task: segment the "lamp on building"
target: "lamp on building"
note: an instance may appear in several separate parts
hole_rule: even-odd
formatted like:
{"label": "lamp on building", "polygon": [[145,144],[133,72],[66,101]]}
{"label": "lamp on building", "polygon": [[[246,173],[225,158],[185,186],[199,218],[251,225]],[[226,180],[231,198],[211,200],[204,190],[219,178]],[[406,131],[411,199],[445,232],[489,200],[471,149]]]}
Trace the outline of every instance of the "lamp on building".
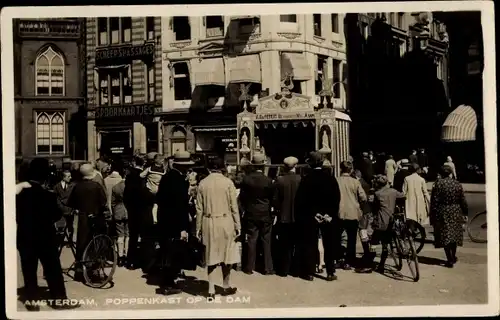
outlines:
{"label": "lamp on building", "polygon": [[430,33],[427,28],[425,29],[423,29],[417,37],[419,42],[419,46],[421,50],[425,50],[427,48],[430,37]]}

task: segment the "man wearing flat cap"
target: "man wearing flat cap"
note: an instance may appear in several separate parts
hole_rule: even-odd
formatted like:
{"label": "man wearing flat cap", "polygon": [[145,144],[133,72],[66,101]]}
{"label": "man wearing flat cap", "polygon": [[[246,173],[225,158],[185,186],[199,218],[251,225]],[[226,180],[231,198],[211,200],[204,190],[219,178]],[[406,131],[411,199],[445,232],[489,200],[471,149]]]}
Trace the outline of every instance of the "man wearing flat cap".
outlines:
{"label": "man wearing flat cap", "polygon": [[298,163],[298,159],[294,157],[288,157],[284,159],[285,171],[285,175],[279,176],[275,184],[274,205],[277,211],[278,224],[276,225],[278,238],[279,256],[278,260],[279,264],[276,269],[279,276],[286,277],[289,273],[293,258],[293,254],[295,245],[294,237],[296,236],[295,227],[295,196],[301,180],[300,175],[296,174],[296,166]]}
{"label": "man wearing flat cap", "polygon": [[252,274],[255,268],[257,253],[257,239],[261,239],[264,256],[264,274],[274,274],[271,252],[271,237],[273,218],[271,211],[271,206],[274,192],[272,180],[263,173],[266,159],[263,154],[257,152],[252,159],[253,171],[243,177],[240,187],[240,199],[244,213],[243,217],[246,227],[245,231],[248,237],[247,248],[247,261],[243,271],[248,274]]}
{"label": "man wearing flat cap", "polygon": [[160,289],[166,295],[180,293],[181,290],[175,285],[175,280],[181,271],[181,267],[171,254],[177,250],[175,248],[177,239],[187,240],[190,227],[189,214],[190,209],[189,204],[189,184],[187,176],[187,171],[194,163],[191,159],[190,153],[186,151],[179,151],[174,154],[173,169],[164,175],[161,179],[156,196],[158,207],[157,220],[160,237],[160,243],[163,259],[163,282]]}
{"label": "man wearing flat cap", "polygon": [[321,232],[324,249],[325,261],[327,272],[327,280],[330,281],[336,280],[335,269],[336,250],[338,249],[337,240],[338,218],[340,199],[340,193],[339,186],[336,179],[327,171],[322,169],[323,159],[321,154],[317,152],[310,153],[309,162],[312,169],[310,173],[301,179],[296,195],[295,202],[295,218],[298,230],[297,232],[299,243],[298,248],[300,265],[300,277],[306,280],[312,281],[316,266],[316,259],[318,251],[318,246],[319,230]]}

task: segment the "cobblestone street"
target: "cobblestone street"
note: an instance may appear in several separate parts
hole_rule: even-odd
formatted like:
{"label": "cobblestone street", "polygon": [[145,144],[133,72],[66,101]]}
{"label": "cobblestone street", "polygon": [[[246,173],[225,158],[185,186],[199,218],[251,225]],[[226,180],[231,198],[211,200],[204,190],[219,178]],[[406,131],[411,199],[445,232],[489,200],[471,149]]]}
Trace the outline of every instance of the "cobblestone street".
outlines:
{"label": "cobblestone street", "polygon": [[[396,271],[391,272],[392,260],[388,258],[386,274],[357,274],[352,271],[338,271],[338,281],[328,283],[319,277],[312,282],[290,277],[265,276],[258,273],[247,275],[241,272],[234,272],[232,279],[233,285],[238,288],[238,293],[229,299],[221,298],[220,302],[209,302],[201,296],[208,290],[207,275],[203,269],[186,272],[187,279],[183,282],[184,292],[178,295],[167,297],[156,294],[157,284],[153,279],[145,279],[140,270],[130,271],[119,267],[115,274],[113,287],[108,289],[92,289],[65,276],[68,296],[75,299],[92,299],[93,303],[81,305],[81,310],[165,309],[200,308],[265,308],[300,307],[377,306],[419,305],[465,304],[487,304],[487,245],[473,243],[464,234],[464,246],[458,250],[458,264],[451,270],[440,265],[445,259],[444,252],[434,248],[432,244],[426,244],[419,256],[421,280],[415,284],[409,277],[411,273],[405,264],[400,274]],[[467,194],[471,215],[485,208],[484,194]],[[63,267],[69,267],[73,257],[67,248],[63,253],[62,259]],[[39,267],[40,285],[46,287],[41,267]],[[22,274],[18,271],[18,287],[22,287]],[[125,302],[123,298],[139,299],[135,302]],[[22,303],[18,301],[19,311],[24,309]],[[158,299],[144,301],[138,298]],[[112,299],[122,299],[120,304]],[[42,310],[51,310],[46,305]],[[362,251],[358,244],[358,254]]]}

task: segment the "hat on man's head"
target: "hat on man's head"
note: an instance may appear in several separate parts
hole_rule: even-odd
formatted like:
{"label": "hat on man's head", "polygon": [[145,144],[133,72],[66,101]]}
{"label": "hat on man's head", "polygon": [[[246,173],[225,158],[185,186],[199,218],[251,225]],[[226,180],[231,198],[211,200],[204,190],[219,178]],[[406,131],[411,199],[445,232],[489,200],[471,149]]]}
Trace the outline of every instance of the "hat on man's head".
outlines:
{"label": "hat on man's head", "polygon": [[262,165],[265,164],[266,158],[262,153],[257,153],[253,156],[252,160],[252,164],[258,165]]}
{"label": "hat on man's head", "polygon": [[321,153],[314,151],[312,152],[310,152],[308,160],[309,164],[314,167],[318,167],[323,165],[323,157]]}
{"label": "hat on man's head", "polygon": [[174,164],[183,165],[192,165],[196,164],[191,160],[191,155],[189,152],[185,151],[177,151],[174,155]]}
{"label": "hat on man's head", "polygon": [[159,153],[156,152],[149,152],[151,153],[147,153],[146,158],[148,160],[154,160],[156,155]]}
{"label": "hat on man's head", "polygon": [[287,167],[291,168],[295,167],[298,163],[298,159],[295,157],[291,156],[284,159],[284,163]]}
{"label": "hat on man's head", "polygon": [[83,178],[86,179],[92,179],[96,176],[96,172],[92,165],[88,163],[84,164],[80,167],[80,172]]}
{"label": "hat on man's head", "polygon": [[402,159],[401,161],[401,165],[405,166],[409,166],[410,163],[408,159]]}

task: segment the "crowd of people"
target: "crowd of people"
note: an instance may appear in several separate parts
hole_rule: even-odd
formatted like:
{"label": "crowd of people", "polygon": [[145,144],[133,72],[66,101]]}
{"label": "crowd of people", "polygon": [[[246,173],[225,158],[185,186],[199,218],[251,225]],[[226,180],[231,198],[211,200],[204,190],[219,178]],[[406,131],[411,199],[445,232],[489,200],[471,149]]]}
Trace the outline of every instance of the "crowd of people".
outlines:
{"label": "crowd of people", "polygon": [[[48,161],[36,158],[31,162],[27,179],[16,186],[17,200],[18,246],[27,294],[32,296],[37,289],[36,268],[40,259],[52,296],[66,298],[54,225],[58,221],[64,221],[71,235],[76,231],[76,256],[77,268],[75,280],[82,281],[82,268],[78,263],[92,235],[89,216],[103,215],[113,222],[113,235],[116,239],[120,266],[133,270],[141,268],[146,273],[156,272],[155,265],[159,261],[163,294],[174,294],[182,291],[175,283],[183,269],[174,253],[179,242],[197,239],[204,247],[204,261],[208,274],[209,288],[206,294],[212,298],[215,294],[215,269],[221,265],[223,277],[223,295],[235,294],[237,289],[231,286],[230,275],[238,264],[245,274],[253,274],[261,257],[264,275],[295,276],[311,282],[325,268],[327,281],[337,280],[337,269],[354,269],[358,273],[383,272],[391,235],[391,220],[399,205],[408,218],[434,227],[436,247],[444,248],[447,259],[446,266],[451,267],[457,262],[456,247],[462,245],[462,224],[468,212],[463,190],[450,159],[440,170],[440,177],[429,195],[424,177],[428,169],[427,157],[423,150],[397,162],[389,154],[382,166],[371,152],[364,153],[359,161],[347,160],[340,164],[341,175],[335,178],[330,167],[325,166],[324,155],[312,151],[307,162],[309,169],[297,174],[298,159],[288,156],[283,162],[284,171],[274,179],[265,175],[266,157],[258,153],[239,172],[230,172],[222,159],[213,158],[204,170],[195,170],[189,152],[178,152],[165,159],[161,154],[150,154],[145,158],[136,155],[129,164],[103,157],[93,163],[85,163],[63,173],[62,180],[50,191],[45,186],[50,170]],[[379,264],[374,267],[373,243],[382,243],[382,255]],[[356,249],[358,236],[363,244],[363,257],[358,259]],[[342,233],[347,235],[347,245],[343,248]]]}

